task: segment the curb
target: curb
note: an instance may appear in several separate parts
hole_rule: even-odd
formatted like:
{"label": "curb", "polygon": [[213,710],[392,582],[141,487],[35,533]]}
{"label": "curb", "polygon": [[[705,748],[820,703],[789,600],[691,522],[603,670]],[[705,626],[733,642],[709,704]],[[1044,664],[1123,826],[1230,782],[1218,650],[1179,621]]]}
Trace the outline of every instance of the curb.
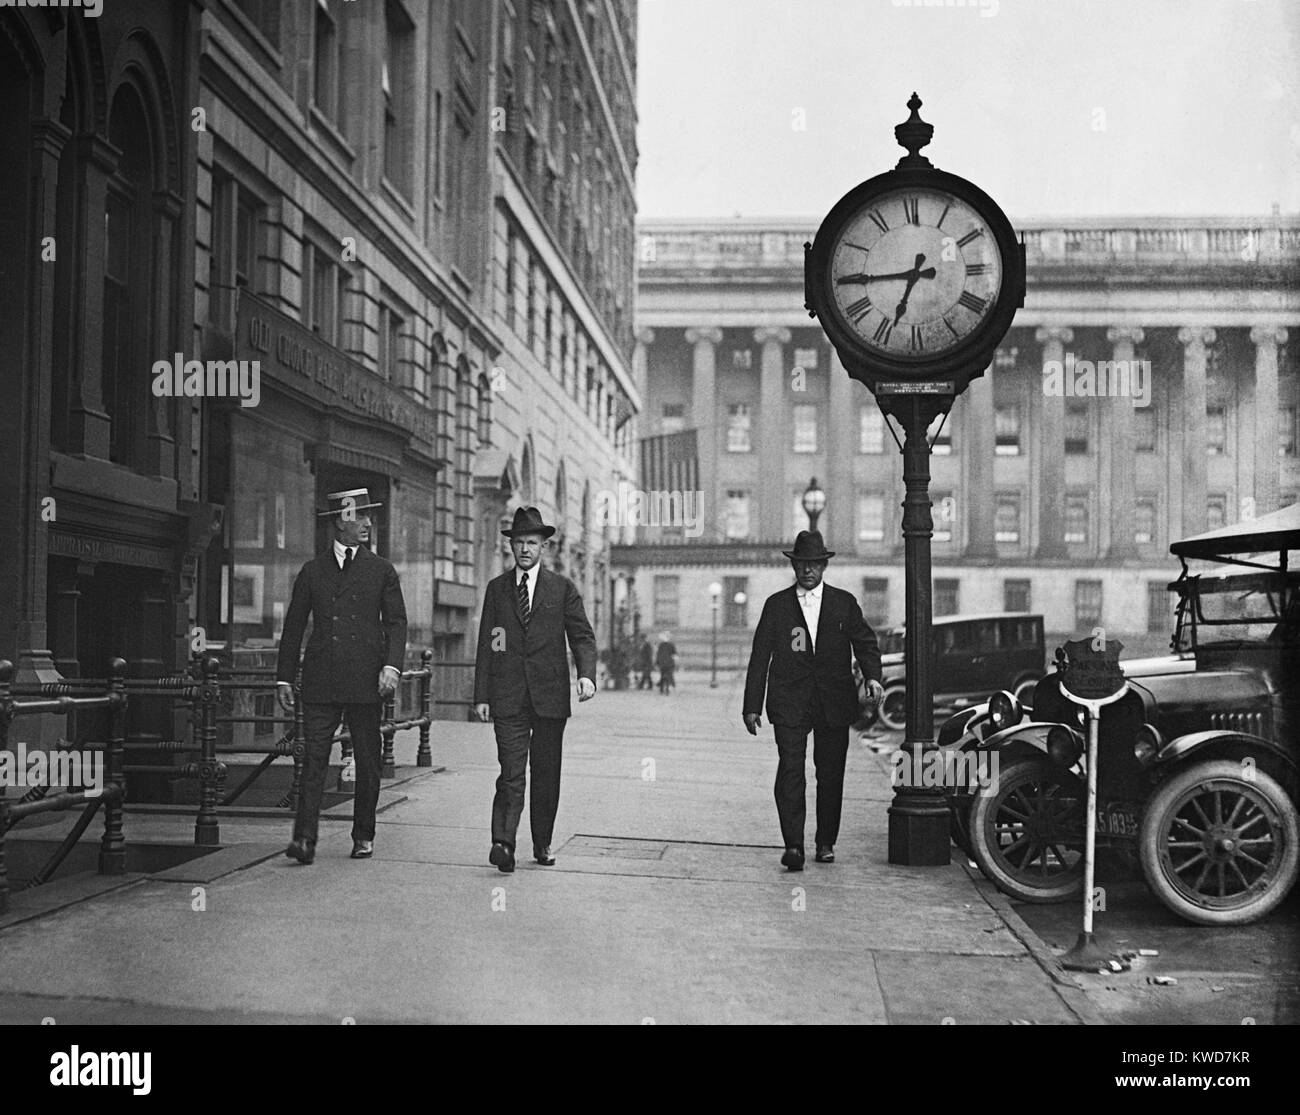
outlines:
{"label": "curb", "polygon": [[1007,898],[976,869],[972,869],[967,862],[959,862],[960,867],[970,879],[975,890],[1002,920],[1052,982],[1053,988],[1068,1010],[1076,1016],[1082,1025],[1107,1025],[1106,1020],[1091,1001],[1082,985],[1065,971],[1053,951],[1028,925],[1013,908]]}

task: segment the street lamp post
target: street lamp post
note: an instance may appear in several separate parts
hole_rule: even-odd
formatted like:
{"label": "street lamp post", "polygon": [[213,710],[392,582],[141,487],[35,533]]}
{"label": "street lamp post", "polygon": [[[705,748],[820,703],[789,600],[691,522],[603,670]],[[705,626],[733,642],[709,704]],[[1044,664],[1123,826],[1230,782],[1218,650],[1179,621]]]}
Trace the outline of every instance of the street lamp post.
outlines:
{"label": "street lamp post", "polygon": [[711,659],[711,677],[710,688],[717,688],[717,652],[718,620],[722,585],[715,581],[708,586],[711,597],[712,624]]}
{"label": "street lamp post", "polygon": [[802,497],[802,505],[808,517],[810,531],[816,531],[819,517],[826,504],[826,492],[818,486],[816,478],[812,477],[810,482]]}

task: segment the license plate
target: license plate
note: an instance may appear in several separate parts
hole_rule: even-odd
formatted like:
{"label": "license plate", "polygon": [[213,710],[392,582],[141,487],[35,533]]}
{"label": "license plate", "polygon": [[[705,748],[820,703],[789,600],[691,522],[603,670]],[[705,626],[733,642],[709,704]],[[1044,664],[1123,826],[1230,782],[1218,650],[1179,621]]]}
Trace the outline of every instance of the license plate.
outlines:
{"label": "license plate", "polygon": [[1139,828],[1137,812],[1134,808],[1117,805],[1111,805],[1097,809],[1097,835],[1133,838],[1137,837]]}

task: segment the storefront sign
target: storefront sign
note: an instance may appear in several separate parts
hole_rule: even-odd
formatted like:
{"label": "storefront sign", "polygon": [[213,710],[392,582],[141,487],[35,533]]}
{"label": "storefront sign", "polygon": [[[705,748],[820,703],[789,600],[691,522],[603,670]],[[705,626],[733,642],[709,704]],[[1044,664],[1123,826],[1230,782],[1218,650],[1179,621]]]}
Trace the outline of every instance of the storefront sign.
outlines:
{"label": "storefront sign", "polygon": [[171,551],[153,547],[115,542],[51,529],[47,552],[52,556],[71,557],[93,562],[170,570],[175,565]]}
{"label": "storefront sign", "polygon": [[432,448],[436,437],[435,414],[279,311],[241,291],[238,316],[236,350],[240,358],[260,359],[263,377],[270,383],[277,382],[306,393],[327,407],[337,408],[394,425]]}

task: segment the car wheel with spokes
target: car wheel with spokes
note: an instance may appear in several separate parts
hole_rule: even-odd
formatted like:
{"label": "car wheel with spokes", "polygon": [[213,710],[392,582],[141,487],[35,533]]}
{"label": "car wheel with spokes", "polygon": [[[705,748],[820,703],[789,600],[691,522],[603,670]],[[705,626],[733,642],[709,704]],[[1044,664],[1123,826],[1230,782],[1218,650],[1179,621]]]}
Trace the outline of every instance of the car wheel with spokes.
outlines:
{"label": "car wheel with spokes", "polygon": [[1083,880],[1084,819],[1087,790],[1077,776],[1046,758],[1026,758],[1003,765],[996,779],[976,794],[970,811],[968,829],[973,857],[983,873],[1005,893],[1023,901],[1044,903],[1064,900],[1080,893]]}
{"label": "car wheel with spokes", "polygon": [[1223,759],[1198,763],[1176,773],[1156,789],[1144,810],[1139,839],[1139,854],[1144,876],[1153,892],[1171,911],[1197,924],[1220,926],[1244,924],[1262,918],[1282,900],[1295,882],[1300,864],[1300,838],[1295,805],[1277,781],[1264,772],[1235,760]]}

